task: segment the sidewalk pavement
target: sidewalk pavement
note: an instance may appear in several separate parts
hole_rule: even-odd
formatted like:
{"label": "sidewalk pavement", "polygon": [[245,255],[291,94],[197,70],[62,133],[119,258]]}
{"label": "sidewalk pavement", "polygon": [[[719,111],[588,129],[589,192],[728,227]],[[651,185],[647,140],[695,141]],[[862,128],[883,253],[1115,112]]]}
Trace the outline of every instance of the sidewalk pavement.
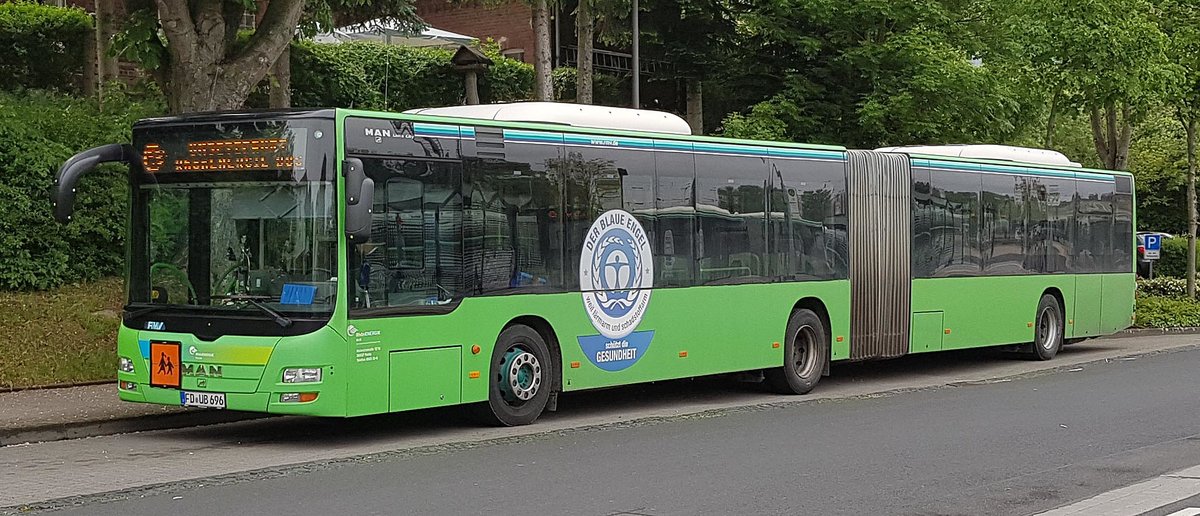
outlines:
{"label": "sidewalk pavement", "polygon": [[111,383],[84,386],[26,390],[0,393],[0,446],[31,442],[58,440],[118,433],[219,423],[264,416],[259,414],[196,409],[119,401],[115,381]]}
{"label": "sidewalk pavement", "polygon": [[[0,446],[131,432],[195,426],[266,417],[266,414],[177,407],[119,401],[114,382],[107,384],[0,392]],[[1115,356],[1140,354],[1178,347],[1196,345],[1200,339],[1189,335],[1200,333],[1200,329],[1191,328],[1178,331],[1148,330],[1128,330],[1101,340],[1135,337],[1160,337],[1152,340],[1138,339],[1139,345],[1117,346]],[[1061,366],[1069,360],[1048,361],[1047,368]]]}

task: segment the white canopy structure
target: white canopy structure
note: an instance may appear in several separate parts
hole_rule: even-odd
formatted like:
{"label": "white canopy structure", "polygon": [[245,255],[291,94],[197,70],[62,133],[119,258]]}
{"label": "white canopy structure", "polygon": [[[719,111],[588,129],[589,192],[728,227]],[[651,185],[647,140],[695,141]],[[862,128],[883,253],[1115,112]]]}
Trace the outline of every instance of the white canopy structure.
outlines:
{"label": "white canopy structure", "polygon": [[377,19],[353,25],[336,28],[331,32],[317,34],[313,39],[319,43],[340,43],[354,41],[371,41],[400,46],[419,47],[435,47],[456,48],[461,45],[473,45],[479,42],[477,38],[431,27],[426,28],[417,35],[393,22]]}

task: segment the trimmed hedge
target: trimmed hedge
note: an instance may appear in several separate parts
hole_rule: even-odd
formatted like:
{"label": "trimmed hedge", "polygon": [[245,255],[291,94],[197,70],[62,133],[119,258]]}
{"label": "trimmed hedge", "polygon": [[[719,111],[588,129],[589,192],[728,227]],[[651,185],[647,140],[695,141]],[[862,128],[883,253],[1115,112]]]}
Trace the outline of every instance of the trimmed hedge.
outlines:
{"label": "trimmed hedge", "polygon": [[0,2],[0,57],[0,89],[11,90],[21,88],[62,89],[76,89],[85,68],[87,41],[92,35],[92,19],[83,9],[54,7],[23,1]]}
{"label": "trimmed hedge", "polygon": [[1137,296],[1135,312],[1135,326],[1146,328],[1200,327],[1200,302],[1181,298],[1153,296]]}
{"label": "trimmed hedge", "polygon": [[130,141],[131,124],[137,119],[160,114],[166,110],[160,101],[133,101],[118,94],[106,99],[104,112],[96,101],[31,90],[20,94],[0,93],[0,200],[0,265],[0,290],[45,289],[63,284],[121,273],[122,268],[128,189],[125,167],[105,166],[81,179],[76,200],[76,216],[70,224],[60,225],[51,215],[50,192],[53,177],[59,166],[74,153],[97,145]]}
{"label": "trimmed hedge", "polygon": [[[307,41],[296,41],[290,49],[291,65],[292,105],[300,107],[343,107],[395,111],[417,108],[463,104],[465,98],[463,78],[454,68],[450,60],[454,52],[447,49],[392,46],[371,42],[354,42],[338,44],[319,44]],[[533,85],[533,69],[531,65],[503,57],[492,49],[484,49],[495,62],[479,79],[480,99],[485,103],[530,99]],[[264,88],[260,88],[246,103],[252,107],[266,107],[268,103]]]}

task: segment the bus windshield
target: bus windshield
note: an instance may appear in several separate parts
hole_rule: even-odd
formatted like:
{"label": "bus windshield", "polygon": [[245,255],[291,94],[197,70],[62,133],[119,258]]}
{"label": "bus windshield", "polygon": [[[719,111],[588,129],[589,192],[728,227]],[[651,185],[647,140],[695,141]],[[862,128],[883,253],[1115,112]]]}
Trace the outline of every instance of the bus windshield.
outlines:
{"label": "bus windshield", "polygon": [[168,126],[135,130],[135,150],[140,153],[142,170],[135,174],[129,295],[130,305],[167,306],[195,310],[255,314],[285,322],[291,316],[327,315],[332,312],[336,290],[337,203],[334,196],[333,137],[332,123],[322,120],[266,121]]}

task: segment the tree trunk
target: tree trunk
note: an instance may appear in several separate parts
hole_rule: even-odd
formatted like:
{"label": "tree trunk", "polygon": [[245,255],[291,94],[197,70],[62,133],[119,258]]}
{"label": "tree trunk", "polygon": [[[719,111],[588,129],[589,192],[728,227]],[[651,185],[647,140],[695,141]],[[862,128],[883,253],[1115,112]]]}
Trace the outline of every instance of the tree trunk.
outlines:
{"label": "tree trunk", "polygon": [[478,91],[477,70],[467,70],[464,76],[465,100],[467,105],[476,105],[480,104],[480,100]]}
{"label": "tree trunk", "polygon": [[686,118],[693,134],[698,135],[703,134],[703,106],[702,83],[699,79],[689,78],[686,82]]}
{"label": "tree trunk", "polygon": [[577,43],[577,69],[576,102],[583,104],[593,104],[593,78],[594,18],[591,7],[591,0],[580,0],[576,15]]}
{"label": "tree trunk", "polygon": [[1056,91],[1052,97],[1050,103],[1050,110],[1047,122],[1046,129],[1043,145],[1044,149],[1052,149],[1058,114],[1058,100],[1060,93]]}
{"label": "tree trunk", "polygon": [[1197,213],[1195,183],[1196,177],[1196,118],[1186,118],[1183,122],[1186,134],[1188,168],[1187,197],[1188,221],[1187,284],[1187,294],[1190,299],[1196,299],[1196,248],[1197,226]]}
{"label": "tree trunk", "polygon": [[1089,114],[1094,144],[1098,155],[1105,168],[1112,170],[1125,170],[1128,165],[1128,154],[1132,136],[1131,109],[1127,104],[1122,104],[1119,109],[1117,105],[1110,103],[1102,109],[1098,107],[1089,108]]}
{"label": "tree trunk", "polygon": [[240,108],[251,91],[264,77],[290,43],[299,21],[303,0],[273,0],[267,6],[258,29],[236,54],[232,50],[243,8],[236,2],[202,2],[192,5],[186,0],[155,0],[162,31],[168,42],[169,66],[155,75],[167,98],[169,110],[173,113],[216,111]]}
{"label": "tree trunk", "polygon": [[270,75],[270,83],[269,106],[272,108],[291,108],[290,85],[290,43],[289,46],[285,47],[273,66]]}
{"label": "tree trunk", "polygon": [[541,101],[553,101],[553,89],[551,73],[551,63],[549,19],[549,10],[547,0],[534,0],[532,12],[532,20],[535,38],[534,47],[535,99]]}

